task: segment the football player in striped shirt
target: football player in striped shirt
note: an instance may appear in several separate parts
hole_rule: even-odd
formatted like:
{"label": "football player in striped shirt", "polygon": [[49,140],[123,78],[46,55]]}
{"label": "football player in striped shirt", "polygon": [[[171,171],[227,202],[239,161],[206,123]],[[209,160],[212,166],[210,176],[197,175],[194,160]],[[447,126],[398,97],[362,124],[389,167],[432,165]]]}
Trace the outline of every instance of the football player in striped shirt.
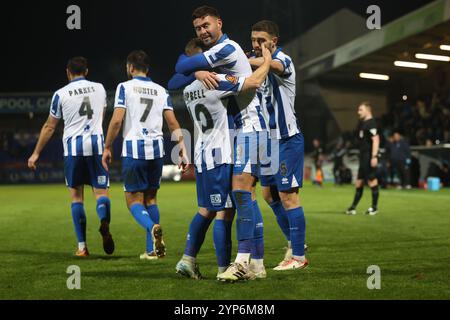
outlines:
{"label": "football player in striped shirt", "polygon": [[185,169],[188,162],[184,143],[179,124],[174,113],[171,100],[165,89],[151,80],[147,75],[149,70],[149,59],[145,51],[132,51],[127,58],[126,70],[130,80],[119,84],[116,91],[114,111],[108,130],[103,157],[103,164],[106,169],[112,157],[111,149],[114,140],[117,136],[123,124],[122,171],[127,206],[135,219],[146,231],[146,251],[139,257],[144,260],[152,260],[164,257],[166,253],[165,245],[160,224],[160,216],[156,197],[160,184],[164,160],[163,136],[162,127],[164,118],[180,149],[180,165]]}
{"label": "football player in striped shirt", "polygon": [[[267,61],[249,77],[238,77],[222,74],[217,74],[218,87],[214,90],[209,90],[197,79],[183,90],[183,97],[194,124],[195,140],[195,153],[194,160],[196,177],[198,212],[194,217],[190,225],[184,255],[175,268],[177,273],[195,279],[200,279],[201,275],[196,261],[196,257],[202,245],[207,231],[212,219],[216,218],[214,226],[214,242],[219,270],[218,275],[224,272],[230,264],[231,254],[231,227],[234,214],[234,209],[231,199],[232,183],[232,153],[234,133],[234,117],[241,111],[227,98],[243,93],[251,92],[254,96],[255,89],[259,87],[266,77],[269,70],[271,57],[269,51],[265,48]],[[201,51],[201,44],[196,43],[197,39],[193,39],[186,47],[187,54],[194,52]],[[173,89],[176,81],[183,81],[177,76],[171,79],[169,88]],[[261,278],[266,276],[265,268],[254,275]]]}
{"label": "football player in striped shirt", "polygon": [[304,139],[297,122],[294,106],[296,91],[296,79],[295,68],[291,58],[282,51],[277,45],[279,37],[279,28],[273,21],[263,20],[253,25],[251,36],[253,50],[256,56],[248,60],[254,69],[258,67],[264,62],[261,49],[263,45],[268,46],[272,54],[272,59],[270,72],[266,80],[257,93],[269,116],[270,140],[278,139],[279,153],[271,156],[278,156],[279,167],[270,175],[261,175],[261,184],[264,198],[274,212],[278,223],[288,242],[288,249],[284,258],[274,270],[280,271],[304,268],[308,266],[308,261],[305,256],[305,219],[303,210],[298,197],[299,190],[302,186],[304,149]]}
{"label": "football player in striped shirt", "polygon": [[[227,270],[217,277],[223,281],[232,281],[245,280],[252,277],[252,267],[263,268],[263,259],[252,259],[253,267],[250,263],[252,251],[255,247],[255,242],[258,242],[257,247],[263,252],[262,216],[256,201],[252,194],[256,180],[259,175],[260,164],[258,155],[259,151],[259,138],[260,132],[266,133],[266,119],[257,97],[249,95],[247,101],[241,97],[234,102],[241,110],[234,119],[236,132],[233,173],[233,197],[237,211],[237,225],[238,253],[234,263],[231,263]],[[202,6],[193,11],[192,18],[197,37],[201,39],[204,45],[208,50],[190,57],[181,56],[176,65],[176,72],[188,76],[197,71],[215,70],[220,73],[227,74],[237,77],[249,77],[252,73],[251,67],[245,54],[239,44],[229,39],[222,31],[222,21],[218,12],[214,7]],[[213,75],[209,73],[204,73],[208,76],[199,79],[210,89],[214,89],[215,80]],[[260,226],[259,234],[255,234],[255,225]]]}
{"label": "football player in striped shirt", "polygon": [[60,119],[64,120],[63,146],[64,150],[64,168],[66,184],[69,189],[72,201],[71,209],[73,221],[78,242],[78,248],[75,255],[84,257],[90,255],[86,243],[86,217],[84,207],[84,184],[91,185],[97,202],[96,210],[101,223],[99,232],[102,234],[104,251],[108,254],[112,254],[114,250],[114,242],[109,230],[109,225],[111,217],[110,210],[111,205],[108,195],[109,180],[108,173],[103,167],[101,160],[103,149],[103,136],[102,123],[104,115],[104,111],[107,106],[106,93],[102,84],[89,81],[85,78],[88,74],[87,61],[84,57],[74,57],[69,60],[66,71],[69,82],[66,86],[56,91],[52,98],[49,117],[43,126],[35,149],[28,161],[28,167],[36,171],[36,165],[41,152],[52,136]]}

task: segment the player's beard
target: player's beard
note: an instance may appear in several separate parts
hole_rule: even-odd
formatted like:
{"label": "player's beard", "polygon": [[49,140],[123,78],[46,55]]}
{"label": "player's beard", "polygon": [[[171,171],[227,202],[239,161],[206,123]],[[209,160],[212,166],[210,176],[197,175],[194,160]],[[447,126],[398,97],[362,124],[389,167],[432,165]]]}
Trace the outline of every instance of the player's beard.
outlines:
{"label": "player's beard", "polygon": [[203,38],[201,39],[204,45],[209,48],[213,46],[214,45],[216,41],[214,39],[213,35],[210,33],[208,33],[208,37],[204,39]]}

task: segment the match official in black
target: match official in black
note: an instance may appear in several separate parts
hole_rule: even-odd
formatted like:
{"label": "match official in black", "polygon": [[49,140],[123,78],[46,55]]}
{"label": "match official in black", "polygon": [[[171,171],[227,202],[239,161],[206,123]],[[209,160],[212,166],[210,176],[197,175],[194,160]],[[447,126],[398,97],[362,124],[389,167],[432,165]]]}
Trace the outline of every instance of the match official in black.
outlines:
{"label": "match official in black", "polygon": [[369,215],[374,215],[378,213],[377,205],[378,206],[379,191],[378,182],[376,175],[376,171],[378,163],[380,139],[375,119],[373,118],[372,111],[372,106],[370,102],[362,102],[358,108],[358,115],[360,119],[358,129],[359,159],[359,167],[357,179],[355,184],[356,190],[354,199],[352,204],[346,213],[352,215],[356,214],[356,208],[363,194],[364,184],[367,182],[372,192],[372,206],[365,213]]}

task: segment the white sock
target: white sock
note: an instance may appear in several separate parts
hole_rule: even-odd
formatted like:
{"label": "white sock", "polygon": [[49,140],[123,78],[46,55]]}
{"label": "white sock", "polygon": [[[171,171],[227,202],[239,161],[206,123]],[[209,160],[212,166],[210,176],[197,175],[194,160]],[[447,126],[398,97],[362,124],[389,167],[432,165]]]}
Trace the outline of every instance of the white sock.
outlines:
{"label": "white sock", "polygon": [[250,260],[250,253],[237,253],[237,255],[235,261],[235,262],[240,263],[244,263],[249,264]]}
{"label": "white sock", "polygon": [[225,272],[228,267],[218,267],[218,273],[220,274],[224,272]]}
{"label": "white sock", "polygon": [[305,256],[304,255],[302,256],[298,256],[294,255],[293,258],[299,261],[303,261],[301,262],[305,261]]}
{"label": "white sock", "polygon": [[257,269],[261,269],[264,268],[264,259],[251,259],[251,264],[253,264]]}
{"label": "white sock", "polygon": [[86,243],[84,242],[79,242],[78,245],[78,249],[81,251],[85,249],[86,247]]}
{"label": "white sock", "polygon": [[292,248],[291,243],[291,241],[288,241],[288,248],[291,249]]}
{"label": "white sock", "polygon": [[195,264],[196,260],[196,259],[197,258],[193,257],[183,254],[183,255],[182,259],[187,261],[193,264]]}

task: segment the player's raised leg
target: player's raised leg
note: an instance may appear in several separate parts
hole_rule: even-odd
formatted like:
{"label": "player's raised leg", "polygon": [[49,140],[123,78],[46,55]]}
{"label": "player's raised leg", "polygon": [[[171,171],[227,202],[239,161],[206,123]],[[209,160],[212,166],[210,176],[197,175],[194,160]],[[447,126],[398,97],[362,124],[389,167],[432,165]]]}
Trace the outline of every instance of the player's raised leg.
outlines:
{"label": "player's raised leg", "polygon": [[111,210],[111,203],[109,198],[107,189],[97,188],[92,188],[97,202],[96,205],[96,209],[100,222],[99,231],[102,237],[104,251],[108,254],[112,254],[114,252],[115,246],[112,236],[110,232]]}
{"label": "player's raised leg", "polygon": [[[144,192],[144,200],[145,206],[150,217],[154,224],[159,226],[156,230],[158,231],[157,234],[152,234],[151,230],[146,232],[146,252],[141,255],[141,259],[148,259],[152,260],[155,259],[155,252],[160,252],[165,251],[165,244],[163,238],[162,230],[160,226],[160,215],[159,209],[157,203],[157,188],[150,188]],[[155,241],[159,248],[155,250],[154,245]]]}
{"label": "player's raised leg", "polygon": [[157,225],[152,221],[145,205],[144,204],[144,193],[137,191],[135,192],[125,192],[127,206],[136,222],[145,229],[146,235],[150,235],[150,237],[147,236],[146,249],[144,254],[140,256],[141,259],[145,259],[150,260],[159,258],[154,249],[155,247],[154,242],[155,238],[152,234],[158,230],[159,225]]}

